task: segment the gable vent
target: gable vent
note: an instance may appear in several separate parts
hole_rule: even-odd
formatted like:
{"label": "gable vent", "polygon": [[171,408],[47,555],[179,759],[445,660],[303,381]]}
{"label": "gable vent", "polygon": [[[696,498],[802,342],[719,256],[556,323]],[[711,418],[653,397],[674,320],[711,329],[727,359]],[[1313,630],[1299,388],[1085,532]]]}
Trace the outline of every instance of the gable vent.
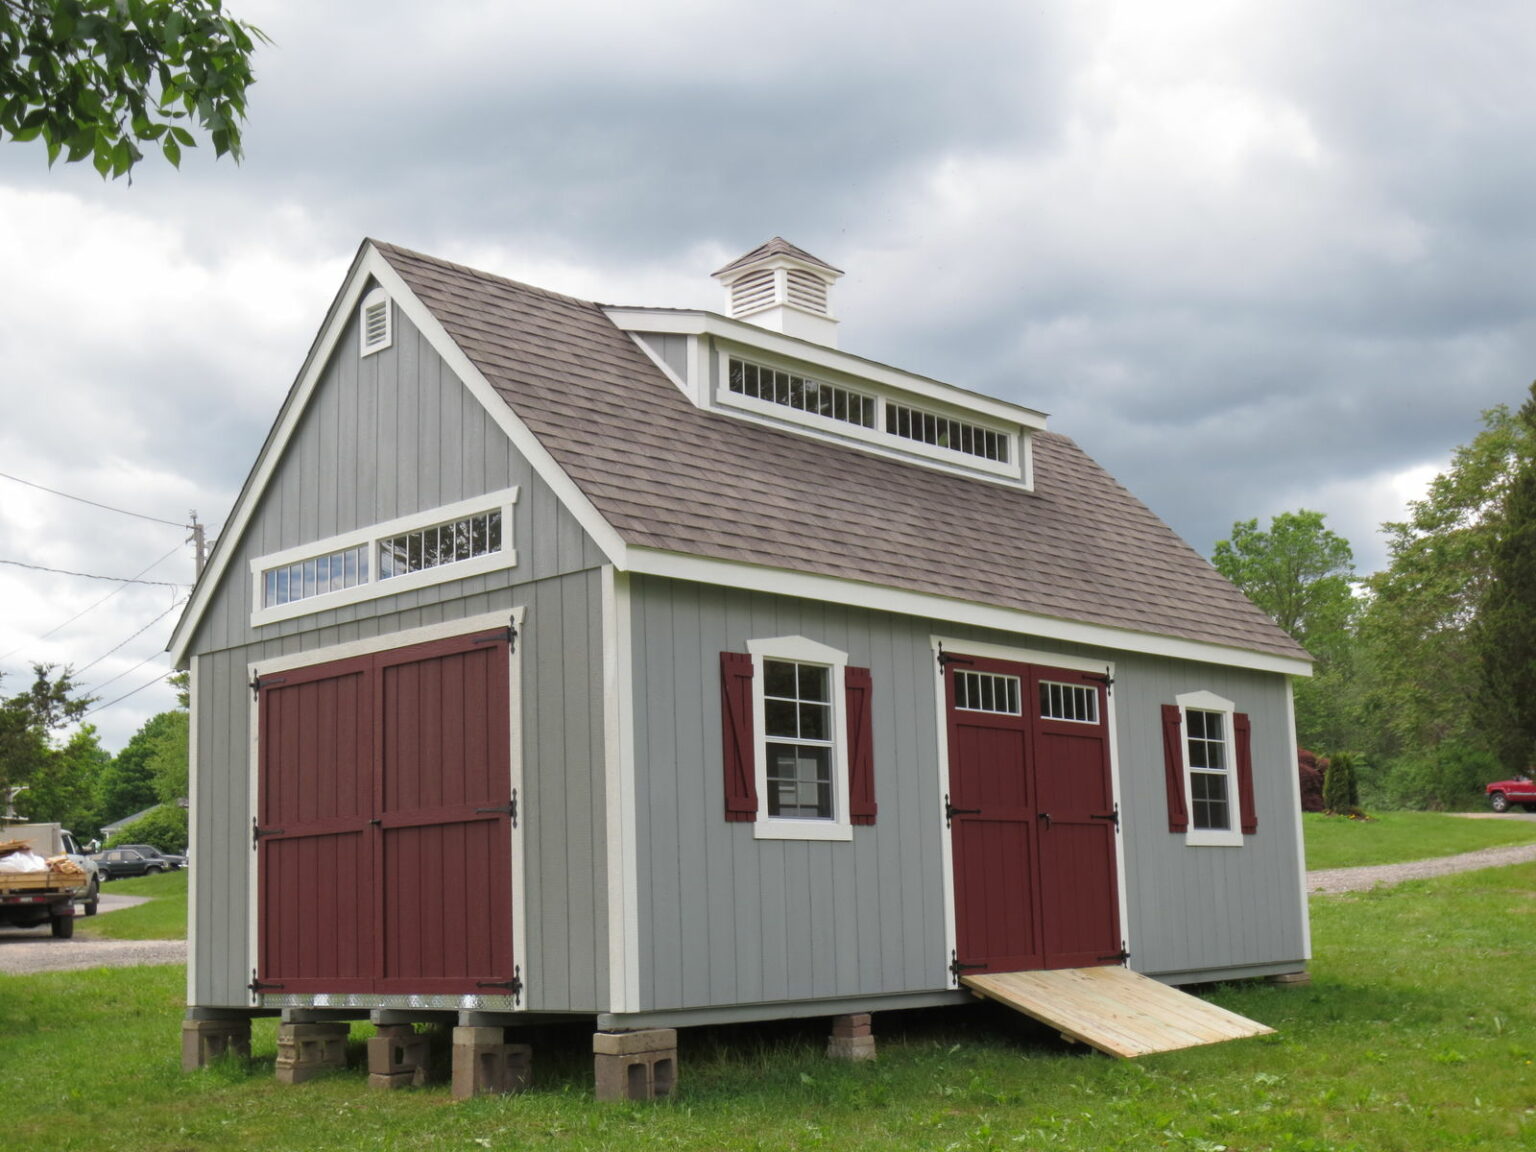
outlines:
{"label": "gable vent", "polygon": [[389,347],[392,342],[392,332],[390,300],[382,289],[375,289],[364,300],[361,306],[361,340],[360,355],[366,356]]}

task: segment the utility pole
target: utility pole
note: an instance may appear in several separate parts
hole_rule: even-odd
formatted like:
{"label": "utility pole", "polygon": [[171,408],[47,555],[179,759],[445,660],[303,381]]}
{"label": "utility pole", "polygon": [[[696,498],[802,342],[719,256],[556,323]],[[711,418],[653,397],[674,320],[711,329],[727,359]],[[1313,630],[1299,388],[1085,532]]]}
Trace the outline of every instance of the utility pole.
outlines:
{"label": "utility pole", "polygon": [[189,526],[192,534],[187,540],[195,544],[195,579],[200,579],[206,563],[206,539],[205,526],[198,522],[196,510],[189,512],[191,522]]}

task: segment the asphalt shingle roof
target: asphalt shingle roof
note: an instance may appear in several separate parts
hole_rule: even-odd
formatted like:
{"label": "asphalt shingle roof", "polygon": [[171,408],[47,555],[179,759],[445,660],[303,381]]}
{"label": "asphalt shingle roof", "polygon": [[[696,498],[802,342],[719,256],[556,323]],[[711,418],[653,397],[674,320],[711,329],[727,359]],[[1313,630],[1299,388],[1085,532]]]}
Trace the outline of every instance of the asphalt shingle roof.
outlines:
{"label": "asphalt shingle roof", "polygon": [[1033,492],[939,471],[696,408],[596,305],[383,244],[375,246],[624,541],[633,546],[831,576],[1079,621],[1306,660],[1302,649],[1065,435],[1036,433]]}

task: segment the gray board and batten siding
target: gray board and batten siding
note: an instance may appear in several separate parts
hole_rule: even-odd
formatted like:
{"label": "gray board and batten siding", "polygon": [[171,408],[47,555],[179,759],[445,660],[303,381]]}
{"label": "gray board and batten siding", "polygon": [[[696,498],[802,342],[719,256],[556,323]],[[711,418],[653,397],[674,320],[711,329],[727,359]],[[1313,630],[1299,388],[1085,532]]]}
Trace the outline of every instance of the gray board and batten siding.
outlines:
{"label": "gray board and batten siding", "polygon": [[[203,1007],[246,1006],[252,944],[248,852],[234,849],[251,843],[249,665],[429,626],[524,608],[524,626],[518,644],[522,673],[523,810],[538,817],[524,820],[527,926],[527,1009],[592,1013],[607,1003],[608,957],[603,783],[602,553],[403,313],[395,309],[393,346],[359,359],[356,316],[349,321],[244,535],[219,545],[236,549],[189,648],[196,662],[197,783],[192,851],[198,863],[190,1002]],[[518,552],[515,566],[253,628],[251,559],[517,485],[510,544]]]}
{"label": "gray board and batten siding", "polygon": [[[702,1012],[727,1006],[929,994],[954,987],[948,969],[940,777],[935,636],[1113,662],[1125,899],[1130,968],[1177,982],[1295,970],[1305,965],[1306,939],[1298,871],[1297,804],[1286,679],[1281,675],[1051,642],[901,615],[648,577],[631,579],[640,954],[639,1013]],[[746,650],[747,640],[798,634],[849,653],[849,664],[872,669],[875,779],[879,813],[875,825],[855,827],[849,843],[754,839],[752,824],[724,821],[719,652]],[[1180,694],[1203,689],[1227,697],[1251,717],[1258,831],[1240,847],[1192,847],[1168,829],[1160,709]]]}

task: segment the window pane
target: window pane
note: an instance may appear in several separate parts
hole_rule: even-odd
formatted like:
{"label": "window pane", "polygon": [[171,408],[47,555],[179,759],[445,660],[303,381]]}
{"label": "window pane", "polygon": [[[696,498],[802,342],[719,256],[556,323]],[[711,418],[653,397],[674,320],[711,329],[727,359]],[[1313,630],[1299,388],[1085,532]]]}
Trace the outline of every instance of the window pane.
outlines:
{"label": "window pane", "polygon": [[270,606],[278,603],[277,596],[277,578],[278,574],[276,570],[269,570],[265,573],[263,605]]}
{"label": "window pane", "polygon": [[772,660],[764,660],[764,696],[791,698],[796,697],[796,665],[788,662]]}
{"label": "window pane", "polygon": [[829,689],[830,673],[829,668],[799,664],[799,696],[801,700],[830,701]]}
{"label": "window pane", "polygon": [[796,706],[793,702],[765,699],[764,706],[765,722],[765,735],[795,737],[800,735],[797,724]]}
{"label": "window pane", "polygon": [[800,728],[799,733],[800,737],[806,739],[827,740],[831,739],[831,721],[829,705],[817,703],[801,703],[799,707]]}
{"label": "window pane", "polygon": [[489,512],[488,519],[488,545],[487,550],[492,553],[500,551],[502,546],[501,533],[502,527],[500,510]]}
{"label": "window pane", "polygon": [[833,814],[831,795],[831,748],[823,747],[771,744],[768,748],[768,800],[770,816],[804,819],[831,819]]}

